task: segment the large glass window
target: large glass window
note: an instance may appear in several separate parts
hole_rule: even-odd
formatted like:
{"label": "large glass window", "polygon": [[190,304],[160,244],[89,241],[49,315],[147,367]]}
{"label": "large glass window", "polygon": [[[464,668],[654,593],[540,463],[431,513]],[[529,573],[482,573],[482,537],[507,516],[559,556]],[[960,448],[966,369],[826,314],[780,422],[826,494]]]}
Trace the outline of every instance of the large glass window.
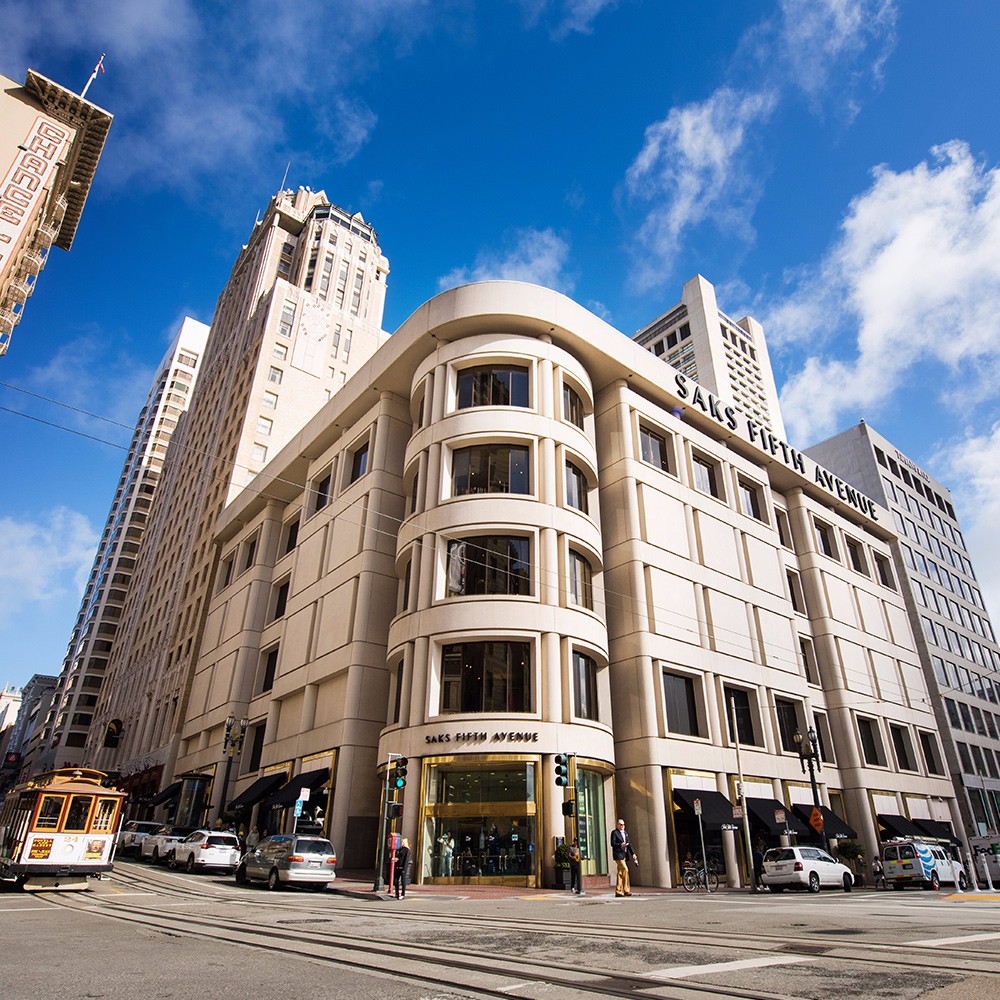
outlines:
{"label": "large glass window", "polygon": [[[744,745],[760,745],[754,724],[755,708],[751,701],[749,692],[743,689],[724,687],[725,711],[731,741],[737,735],[740,743]],[[735,714],[737,733],[733,733],[733,718]]]}
{"label": "large glass window", "polygon": [[574,712],[577,717],[594,721],[598,721],[597,676],[597,664],[592,658],[580,652],[574,650],[573,657],[574,687]]}
{"label": "large glass window", "polygon": [[481,406],[528,406],[528,367],[498,365],[492,365],[463,369],[458,376],[458,409]]}
{"label": "large glass window", "polygon": [[525,642],[487,641],[447,645],[442,650],[442,678],[441,713],[532,712],[532,696],[530,644]]}
{"label": "large glass window", "polygon": [[475,536],[450,542],[448,548],[447,587],[449,596],[489,594],[514,595],[526,595],[530,593],[530,539],[513,536]]}
{"label": "large glass window", "polygon": [[722,498],[721,476],[716,464],[700,456],[695,456],[692,460],[692,465],[695,487],[700,491],[717,498]]}
{"label": "large glass window", "polygon": [[582,429],[584,428],[584,408],[582,399],[570,385],[564,382],[563,387],[563,413],[564,419]]}
{"label": "large glass window", "polygon": [[63,796],[51,796],[47,795],[42,797],[42,801],[34,827],[39,830],[55,830],[58,826],[61,812],[65,800]]}
{"label": "large glass window", "polygon": [[456,450],[453,454],[453,496],[492,493],[504,493],[525,494],[529,493],[528,450],[527,446],[505,445],[479,445]]}
{"label": "large glass window", "polygon": [[577,552],[571,549],[569,553],[569,597],[572,602],[593,611],[592,568],[588,560]]}
{"label": "large glass window", "polygon": [[566,461],[566,501],[567,505],[577,509],[586,514],[588,510],[588,503],[587,480],[585,474],[571,462]]}
{"label": "large glass window", "polygon": [[694,678],[688,676],[674,674],[664,671],[663,682],[668,732],[692,736],[700,736],[697,706],[696,686]]}
{"label": "large glass window", "polygon": [[793,736],[799,727],[797,708],[796,703],[775,697],[775,711],[780,741],[783,749],[788,752],[797,752],[798,747]]}
{"label": "large glass window", "polygon": [[881,740],[875,720],[859,716],[857,720],[860,740],[865,761],[868,765],[884,766],[886,762]]}
{"label": "large glass window", "polygon": [[672,472],[672,467],[667,442],[664,436],[656,433],[645,427],[640,427],[640,450],[642,460],[666,472]]}
{"label": "large glass window", "polygon": [[62,828],[68,832],[86,830],[91,808],[94,802],[93,796],[74,795],[71,799],[69,808]]}

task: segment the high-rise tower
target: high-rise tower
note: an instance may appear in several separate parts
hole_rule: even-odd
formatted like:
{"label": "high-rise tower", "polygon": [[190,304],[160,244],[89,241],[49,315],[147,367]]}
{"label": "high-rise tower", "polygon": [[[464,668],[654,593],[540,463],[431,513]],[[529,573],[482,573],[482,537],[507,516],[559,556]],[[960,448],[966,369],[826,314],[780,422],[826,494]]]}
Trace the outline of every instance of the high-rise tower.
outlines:
{"label": "high-rise tower", "polygon": [[[172,442],[124,613],[122,625],[88,743],[89,763],[130,773],[145,787],[172,771],[177,733],[205,630],[207,605],[220,569],[212,535],[219,512],[244,489],[253,489],[252,479],[389,336],[381,330],[388,262],[379,249],[376,233],[359,214],[352,215],[329,203],[324,193],[303,189],[278,192],[238,257],[217,305],[197,386],[189,409]],[[252,547],[224,572],[240,574],[261,554]],[[117,723],[121,737],[117,747],[103,746],[108,723]]]}

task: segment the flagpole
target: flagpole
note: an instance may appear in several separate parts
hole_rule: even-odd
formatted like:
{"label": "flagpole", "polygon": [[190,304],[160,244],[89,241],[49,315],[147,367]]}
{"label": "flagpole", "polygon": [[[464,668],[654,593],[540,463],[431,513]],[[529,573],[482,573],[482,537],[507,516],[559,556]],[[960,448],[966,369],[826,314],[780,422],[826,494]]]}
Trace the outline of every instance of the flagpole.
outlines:
{"label": "flagpole", "polygon": [[98,72],[104,73],[103,61],[105,57],[106,53],[103,53],[95,66],[91,75],[81,93],[81,98],[85,98],[88,90],[98,74]]}

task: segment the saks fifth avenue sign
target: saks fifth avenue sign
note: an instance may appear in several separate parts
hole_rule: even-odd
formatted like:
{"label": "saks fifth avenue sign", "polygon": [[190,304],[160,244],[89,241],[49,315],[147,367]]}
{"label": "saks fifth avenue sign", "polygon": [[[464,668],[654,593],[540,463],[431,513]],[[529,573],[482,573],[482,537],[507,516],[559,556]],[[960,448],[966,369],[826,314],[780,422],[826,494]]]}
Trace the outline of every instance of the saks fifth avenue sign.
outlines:
{"label": "saks fifth avenue sign", "polygon": [[674,375],[678,396],[711,417],[730,430],[742,434],[748,441],[781,461],[787,467],[808,477],[807,462],[814,467],[813,480],[828,492],[872,519],[878,521],[876,504],[871,499],[811,460],[779,438],[760,422],[745,415],[678,372]]}
{"label": "saks fifth avenue sign", "polygon": [[477,731],[465,731],[456,733],[442,733],[425,735],[425,743],[432,744],[463,743],[537,743],[539,738],[538,732],[526,731],[495,731],[491,732]]}

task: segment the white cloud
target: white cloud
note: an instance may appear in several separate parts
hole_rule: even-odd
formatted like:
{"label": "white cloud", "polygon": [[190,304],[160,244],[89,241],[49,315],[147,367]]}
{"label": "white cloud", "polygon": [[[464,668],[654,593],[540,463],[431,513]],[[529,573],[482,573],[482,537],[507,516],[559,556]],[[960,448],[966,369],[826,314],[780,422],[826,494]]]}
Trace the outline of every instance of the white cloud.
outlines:
{"label": "white cloud", "polygon": [[560,38],[573,33],[590,34],[593,30],[593,22],[602,12],[616,7],[618,0],[564,0],[562,7],[562,19],[554,30],[553,37]]}
{"label": "white cloud", "polygon": [[0,518],[0,550],[5,554],[0,563],[0,584],[4,597],[0,610],[0,615],[7,620],[30,604],[53,601],[71,592],[82,593],[91,568],[99,535],[82,514],[63,507],[57,507],[33,521],[18,521],[8,517]]}
{"label": "white cloud", "polygon": [[441,290],[469,282],[493,279],[503,279],[530,282],[569,293],[575,284],[565,270],[569,253],[569,244],[549,228],[541,230],[528,227],[514,231],[505,240],[507,247],[504,251],[481,250],[473,267],[459,267],[438,279],[438,285]]}
{"label": "white cloud", "polygon": [[955,141],[932,149],[931,159],[903,172],[877,167],[871,188],[852,201],[836,241],[814,272],[797,276],[798,287],[763,317],[771,345],[789,348],[803,344],[811,353],[782,388],[782,407],[794,439],[808,442],[835,429],[846,412],[851,418],[879,411],[920,364],[938,362],[941,400],[997,399],[996,377],[1000,368],[1000,345],[995,332],[995,318],[1000,310],[1000,171],[977,162],[966,144]]}

